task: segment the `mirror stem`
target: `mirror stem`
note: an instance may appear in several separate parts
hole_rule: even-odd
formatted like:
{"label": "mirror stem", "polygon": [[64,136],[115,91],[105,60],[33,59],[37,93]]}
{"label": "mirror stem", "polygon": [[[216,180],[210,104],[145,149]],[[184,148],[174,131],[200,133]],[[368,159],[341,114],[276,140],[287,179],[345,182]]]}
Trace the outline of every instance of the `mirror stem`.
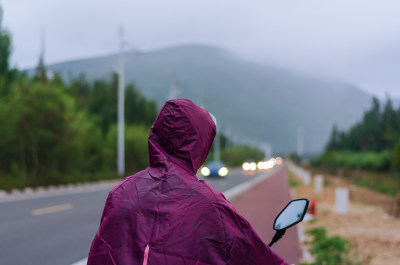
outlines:
{"label": "mirror stem", "polygon": [[268,246],[270,247],[275,243],[285,234],[286,230],[287,229],[283,229],[281,230],[277,230],[272,240],[271,241]]}

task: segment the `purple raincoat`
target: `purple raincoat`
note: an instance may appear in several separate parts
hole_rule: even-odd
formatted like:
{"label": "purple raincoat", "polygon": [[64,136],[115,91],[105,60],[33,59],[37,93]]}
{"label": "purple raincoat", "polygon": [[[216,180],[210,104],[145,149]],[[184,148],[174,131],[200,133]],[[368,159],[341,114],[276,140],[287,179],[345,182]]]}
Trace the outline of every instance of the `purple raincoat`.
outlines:
{"label": "purple raincoat", "polygon": [[111,190],[106,202],[99,229],[93,241],[89,255],[88,264],[139,265],[220,265],[224,264],[237,265],[248,264],[252,265],[263,264],[279,265],[287,263],[264,244],[247,221],[237,213],[229,201],[219,192],[202,180],[197,179],[196,172],[206,159],[216,133],[216,127],[208,112],[187,99],[170,100],[164,105],[150,131],[148,143],[149,149],[150,167],[132,176],[127,177]]}

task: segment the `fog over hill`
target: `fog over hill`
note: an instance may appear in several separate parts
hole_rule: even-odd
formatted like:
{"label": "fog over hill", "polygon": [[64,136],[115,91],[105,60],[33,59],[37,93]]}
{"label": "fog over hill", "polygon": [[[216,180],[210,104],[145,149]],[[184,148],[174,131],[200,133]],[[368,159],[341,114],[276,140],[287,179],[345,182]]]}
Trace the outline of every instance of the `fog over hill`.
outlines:
{"label": "fog over hill", "polygon": [[[220,48],[201,45],[184,45],[143,53],[125,53],[126,80],[133,83],[148,97],[156,100],[161,105],[170,96],[188,98],[208,109],[216,115],[222,130],[231,132],[235,137],[267,142],[272,146],[275,153],[296,151],[298,127],[303,129],[305,154],[321,152],[328,139],[332,127],[335,122],[341,129],[345,129],[361,118],[363,111],[369,107],[371,97],[354,86],[345,82],[309,76],[269,65],[262,65],[244,60]],[[84,72],[89,79],[110,77],[111,72],[116,71],[118,64],[118,54],[108,56],[71,61],[50,65],[49,68],[63,75],[66,79]]]}

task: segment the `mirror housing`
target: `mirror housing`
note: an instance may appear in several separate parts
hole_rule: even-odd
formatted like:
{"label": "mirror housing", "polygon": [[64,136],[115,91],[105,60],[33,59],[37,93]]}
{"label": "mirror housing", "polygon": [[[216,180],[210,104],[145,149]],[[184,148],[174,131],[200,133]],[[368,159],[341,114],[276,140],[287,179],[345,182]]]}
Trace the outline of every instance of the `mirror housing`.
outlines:
{"label": "mirror housing", "polygon": [[289,202],[276,218],[273,225],[273,229],[277,231],[276,232],[272,240],[269,244],[269,248],[282,237],[285,233],[287,229],[302,221],[307,211],[309,203],[308,199],[297,199]]}
{"label": "mirror housing", "polygon": [[308,206],[309,202],[308,199],[297,199],[289,202],[276,218],[273,225],[273,229],[276,230],[281,230],[289,228],[298,223],[302,221],[306,213]]}

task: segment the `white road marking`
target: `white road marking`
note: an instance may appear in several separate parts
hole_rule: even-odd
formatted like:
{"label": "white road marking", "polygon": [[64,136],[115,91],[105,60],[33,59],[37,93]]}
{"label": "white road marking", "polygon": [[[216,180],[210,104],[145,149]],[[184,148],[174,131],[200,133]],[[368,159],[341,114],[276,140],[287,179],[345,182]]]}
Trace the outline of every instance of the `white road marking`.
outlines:
{"label": "white road marking", "polygon": [[57,205],[49,207],[38,209],[32,210],[31,214],[35,216],[37,215],[41,215],[46,214],[63,211],[69,210],[73,208],[73,205],[71,204],[60,204],[62,205]]}
{"label": "white road marking", "polygon": [[253,187],[257,184],[261,182],[271,176],[271,171],[270,171],[258,175],[250,180],[242,183],[234,187],[223,192],[223,193],[227,200],[231,201],[240,195]]}
{"label": "white road marking", "polygon": [[88,258],[85,258],[72,264],[73,265],[86,265],[87,263]]}

